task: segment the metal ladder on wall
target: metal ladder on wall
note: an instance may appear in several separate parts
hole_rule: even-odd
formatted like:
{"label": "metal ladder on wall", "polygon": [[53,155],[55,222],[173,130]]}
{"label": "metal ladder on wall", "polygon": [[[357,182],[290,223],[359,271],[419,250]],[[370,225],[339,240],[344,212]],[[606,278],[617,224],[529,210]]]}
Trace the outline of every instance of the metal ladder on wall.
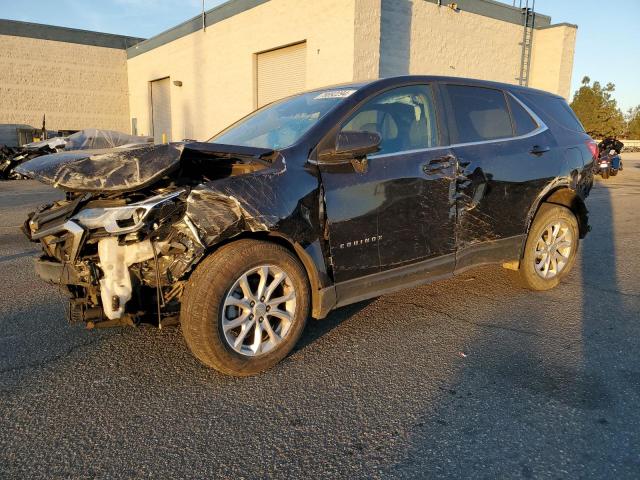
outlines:
{"label": "metal ladder on wall", "polygon": [[[523,35],[521,45],[520,75],[516,78],[521,86],[528,86],[533,39],[533,33],[535,25],[535,0],[532,0],[532,4],[529,8],[529,0],[520,0],[519,7],[521,9],[523,18]],[[512,5],[515,6],[515,0]]]}

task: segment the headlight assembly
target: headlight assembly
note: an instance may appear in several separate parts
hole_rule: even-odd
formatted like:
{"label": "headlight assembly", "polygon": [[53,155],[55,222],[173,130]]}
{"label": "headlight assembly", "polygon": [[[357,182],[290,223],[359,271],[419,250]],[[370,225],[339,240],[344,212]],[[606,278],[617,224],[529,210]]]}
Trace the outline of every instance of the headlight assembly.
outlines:
{"label": "headlight assembly", "polygon": [[86,228],[93,229],[104,228],[105,231],[112,234],[124,234],[134,232],[142,228],[155,211],[182,194],[185,190],[179,190],[168,194],[158,195],[142,201],[125,206],[120,207],[94,208],[86,209],[81,211],[72,218]]}

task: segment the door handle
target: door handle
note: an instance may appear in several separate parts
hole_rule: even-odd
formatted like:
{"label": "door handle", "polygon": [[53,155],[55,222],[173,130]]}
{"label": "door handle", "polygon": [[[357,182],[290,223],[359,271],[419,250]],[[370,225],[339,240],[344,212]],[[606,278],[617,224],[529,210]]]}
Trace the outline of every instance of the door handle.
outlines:
{"label": "door handle", "polygon": [[531,154],[536,155],[541,155],[551,150],[549,146],[544,146],[534,145],[530,151]]}

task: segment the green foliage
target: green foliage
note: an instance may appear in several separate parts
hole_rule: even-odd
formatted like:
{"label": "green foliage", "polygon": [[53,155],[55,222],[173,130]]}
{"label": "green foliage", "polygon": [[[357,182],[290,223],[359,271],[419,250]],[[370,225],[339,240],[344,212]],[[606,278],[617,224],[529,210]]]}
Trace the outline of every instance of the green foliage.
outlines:
{"label": "green foliage", "polygon": [[571,107],[579,118],[586,130],[592,137],[601,138],[609,136],[619,136],[623,134],[626,126],[624,117],[612,95],[615,90],[615,85],[612,83],[607,83],[603,88],[597,80],[591,84],[591,79],[586,75],[582,80],[582,85],[577,92],[575,92]]}
{"label": "green foliage", "polygon": [[640,105],[634,108],[630,109],[627,114],[627,130],[625,136],[630,139],[640,139]]}

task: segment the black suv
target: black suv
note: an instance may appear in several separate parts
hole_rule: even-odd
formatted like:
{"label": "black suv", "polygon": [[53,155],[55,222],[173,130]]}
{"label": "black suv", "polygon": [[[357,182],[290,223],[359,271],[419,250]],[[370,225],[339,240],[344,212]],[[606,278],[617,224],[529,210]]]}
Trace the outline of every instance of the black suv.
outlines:
{"label": "black suv", "polygon": [[597,149],[563,98],[545,92],[504,84],[447,77],[407,76],[321,89],[286,98],[252,113],[208,141],[93,151],[64,152],[34,159],[22,165],[19,172],[66,190],[66,199],[40,208],[30,215],[23,229],[30,239],[41,242],[44,253],[36,262],[37,273],[44,279],[67,286],[70,296],[69,319],[95,326],[180,321],[188,346],[203,363],[231,375],[250,375],[270,367],[285,357],[300,337],[308,316],[321,319],[336,307],[451,276],[479,264],[498,263],[516,271],[525,286],[535,290],[552,289],[573,266],[579,241],[589,230],[585,199],[592,185],[593,162]]}

